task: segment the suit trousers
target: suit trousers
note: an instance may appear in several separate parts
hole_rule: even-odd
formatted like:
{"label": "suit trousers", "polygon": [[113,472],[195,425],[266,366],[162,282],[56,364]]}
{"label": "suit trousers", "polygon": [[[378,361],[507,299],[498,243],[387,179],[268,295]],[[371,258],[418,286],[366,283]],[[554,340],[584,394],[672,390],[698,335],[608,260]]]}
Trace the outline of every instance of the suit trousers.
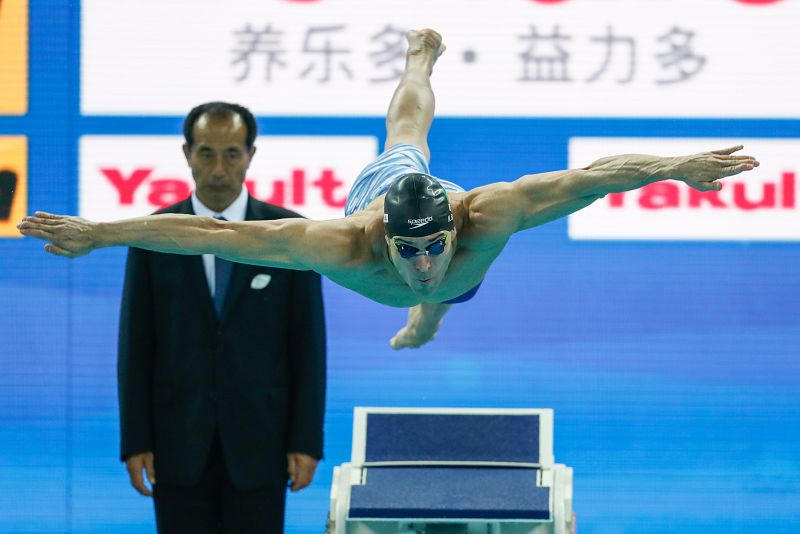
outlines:
{"label": "suit trousers", "polygon": [[286,493],[286,479],[284,475],[270,487],[244,491],[236,489],[232,484],[226,468],[218,431],[213,441],[206,466],[200,480],[196,485],[188,487],[164,484],[157,481],[154,487],[154,502],[158,534],[279,534],[283,532],[284,513]]}

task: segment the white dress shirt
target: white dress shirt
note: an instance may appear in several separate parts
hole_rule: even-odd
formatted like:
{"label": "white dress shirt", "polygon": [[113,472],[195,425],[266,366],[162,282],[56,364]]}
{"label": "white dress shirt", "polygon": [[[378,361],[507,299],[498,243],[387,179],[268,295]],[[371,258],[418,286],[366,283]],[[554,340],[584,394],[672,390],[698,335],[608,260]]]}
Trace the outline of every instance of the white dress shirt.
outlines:
{"label": "white dress shirt", "polygon": [[[197,198],[196,191],[192,193],[191,200],[194,213],[199,216],[217,217],[221,216],[229,221],[240,222],[245,220],[247,206],[248,192],[246,188],[242,186],[242,190],[238,197],[221,213],[212,210],[206,206]],[[206,277],[210,293],[213,298],[215,291],[215,266],[214,255],[208,254],[204,254],[202,258]]]}

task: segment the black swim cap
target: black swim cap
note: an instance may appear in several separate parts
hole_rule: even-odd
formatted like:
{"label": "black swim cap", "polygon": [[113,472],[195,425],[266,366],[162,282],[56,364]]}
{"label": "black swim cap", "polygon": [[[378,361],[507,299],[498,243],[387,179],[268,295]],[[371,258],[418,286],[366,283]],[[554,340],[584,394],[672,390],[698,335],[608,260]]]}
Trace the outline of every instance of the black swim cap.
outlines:
{"label": "black swim cap", "polygon": [[445,230],[454,230],[453,216],[445,189],[436,179],[426,174],[414,173],[405,175],[394,182],[386,193],[384,203],[384,223],[387,235],[391,237],[397,235],[411,237],[420,237],[433,234]]}

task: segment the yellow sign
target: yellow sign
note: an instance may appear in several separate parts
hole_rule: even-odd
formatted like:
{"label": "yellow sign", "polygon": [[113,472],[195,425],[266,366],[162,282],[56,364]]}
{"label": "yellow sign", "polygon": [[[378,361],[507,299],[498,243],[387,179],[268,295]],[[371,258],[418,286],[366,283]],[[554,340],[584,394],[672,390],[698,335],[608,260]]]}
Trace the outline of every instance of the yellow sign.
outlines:
{"label": "yellow sign", "polygon": [[27,211],[27,138],[23,136],[0,136],[0,237],[21,237],[16,226],[25,215]]}
{"label": "yellow sign", "polygon": [[0,115],[26,115],[28,108],[28,0],[0,0]]}

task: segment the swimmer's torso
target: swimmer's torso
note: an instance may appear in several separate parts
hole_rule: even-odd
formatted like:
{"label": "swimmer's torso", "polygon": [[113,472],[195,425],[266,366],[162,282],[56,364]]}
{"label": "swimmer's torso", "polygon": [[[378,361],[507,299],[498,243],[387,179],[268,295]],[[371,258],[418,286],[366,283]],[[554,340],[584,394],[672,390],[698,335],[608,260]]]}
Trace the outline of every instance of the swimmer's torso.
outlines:
{"label": "swimmer's torso", "polygon": [[364,210],[346,218],[351,224],[346,227],[356,245],[352,250],[355,258],[343,265],[318,270],[335,282],[382,304],[399,307],[410,307],[423,302],[444,302],[464,294],[482,281],[491,264],[505,246],[508,236],[493,240],[477,239],[475,227],[470,223],[463,197],[465,193],[450,193],[450,199],[456,224],[458,246],[441,283],[435,292],[423,297],[415,293],[400,277],[388,257],[383,220],[383,197],[378,197]]}

